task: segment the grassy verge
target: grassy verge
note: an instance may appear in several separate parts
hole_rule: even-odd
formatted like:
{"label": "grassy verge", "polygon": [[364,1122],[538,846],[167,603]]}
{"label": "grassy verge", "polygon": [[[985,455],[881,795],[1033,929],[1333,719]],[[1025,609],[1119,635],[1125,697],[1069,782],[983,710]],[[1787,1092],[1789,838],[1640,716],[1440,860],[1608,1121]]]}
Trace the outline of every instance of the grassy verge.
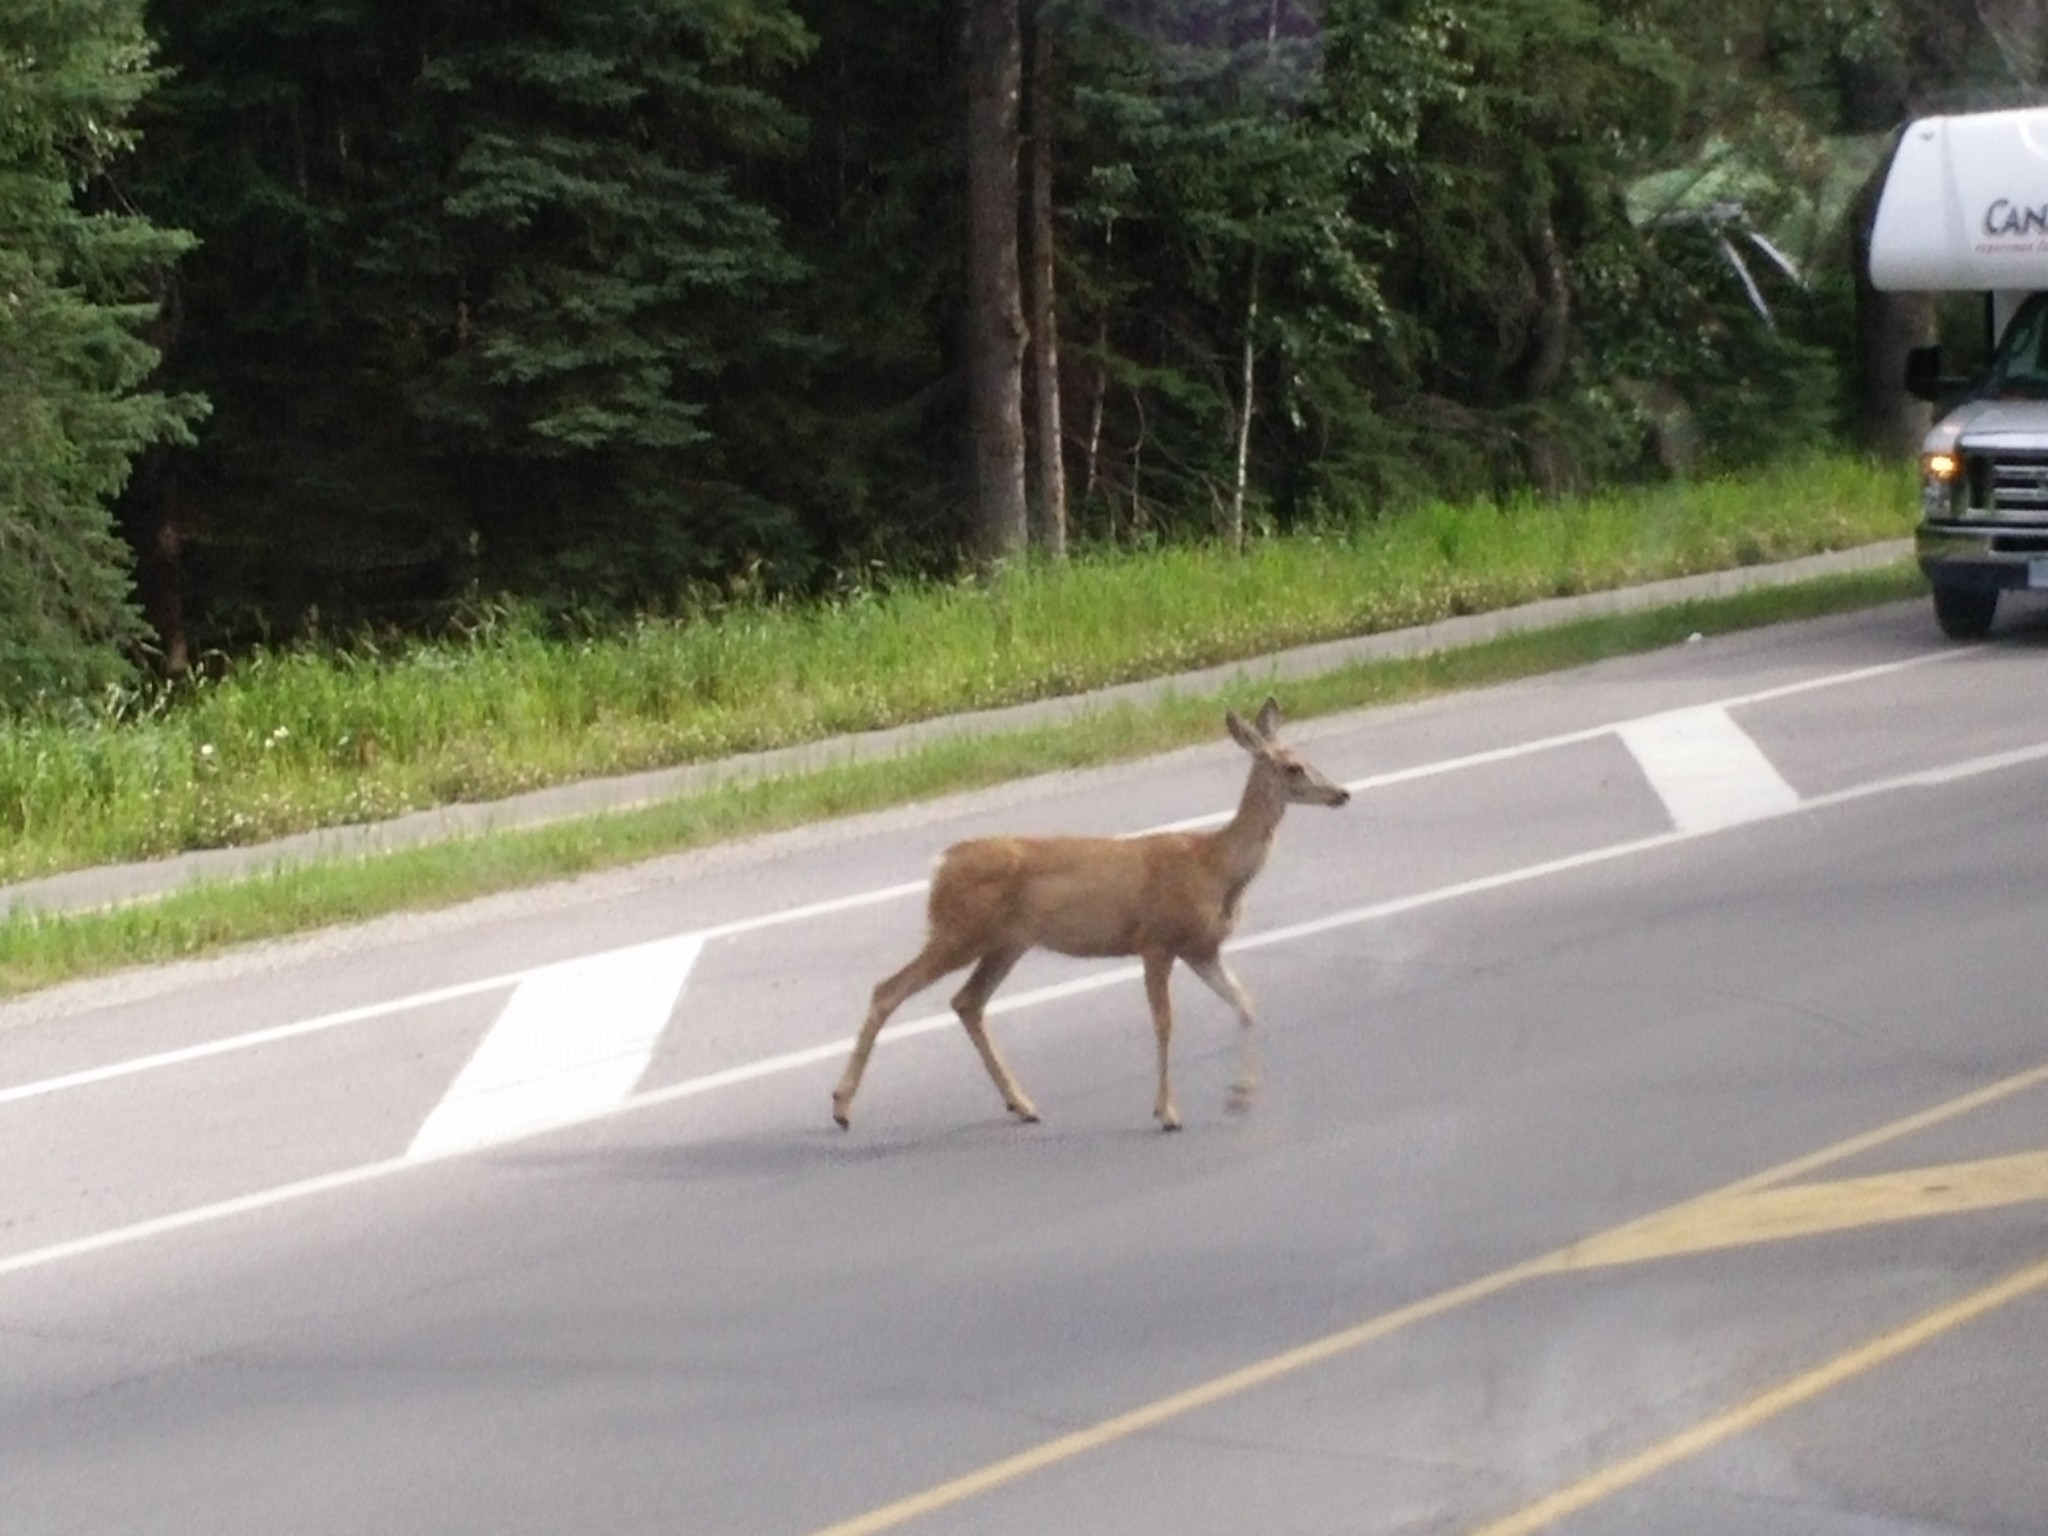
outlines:
{"label": "grassy verge", "polygon": [[855,592],[814,606],[738,602],[689,622],[645,622],[625,633],[565,642],[512,615],[488,618],[463,640],[398,649],[310,647],[259,655],[169,701],[119,697],[64,717],[0,722],[0,884],[71,868],[233,845],[586,778],[697,761],[1058,694],[1549,597],[1858,545],[1904,534],[1913,500],[1905,470],[1826,458],[1746,477],[1567,502],[1425,507],[1402,517],[1257,542],[1242,558],[1201,546],[1086,557],[1059,568],[1021,568],[991,588],[940,585]]}
{"label": "grassy verge", "polygon": [[[399,910],[428,908],[716,842],[1058,768],[1103,763],[1213,738],[1220,701],[1184,696],[1148,708],[1118,707],[1061,727],[942,741],[890,761],[837,767],[800,776],[731,785],[657,806],[530,830],[504,832],[362,859],[281,867],[249,880],[189,888],[161,901],[105,912],[47,918],[15,912],[0,920],[0,996],[121,967],[200,955],[234,943],[274,937]],[[1364,663],[1277,689],[1290,716],[1300,718],[1518,678],[1679,642],[1695,631],[1722,632],[1861,607],[1921,592],[1918,573],[1903,566],[1635,614],[1601,617],[1424,658]]]}

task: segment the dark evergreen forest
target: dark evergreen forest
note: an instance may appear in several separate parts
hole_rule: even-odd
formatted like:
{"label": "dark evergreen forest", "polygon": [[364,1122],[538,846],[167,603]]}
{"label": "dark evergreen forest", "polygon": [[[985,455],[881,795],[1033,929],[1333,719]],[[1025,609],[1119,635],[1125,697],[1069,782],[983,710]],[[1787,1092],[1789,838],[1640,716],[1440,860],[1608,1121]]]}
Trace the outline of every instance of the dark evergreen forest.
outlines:
{"label": "dark evergreen forest", "polygon": [[1860,379],[1874,322],[1853,278],[1857,202],[1900,122],[1916,112],[2037,99],[2047,7],[2035,0],[438,0],[12,0],[0,13],[0,702],[96,688],[139,667],[174,675],[208,652],[369,626],[429,630],[474,603],[519,600],[574,626],[745,594],[812,596],[1109,543],[1244,538],[1336,517],[1393,516],[1429,497],[1514,496],[1741,465],[1877,429]]}

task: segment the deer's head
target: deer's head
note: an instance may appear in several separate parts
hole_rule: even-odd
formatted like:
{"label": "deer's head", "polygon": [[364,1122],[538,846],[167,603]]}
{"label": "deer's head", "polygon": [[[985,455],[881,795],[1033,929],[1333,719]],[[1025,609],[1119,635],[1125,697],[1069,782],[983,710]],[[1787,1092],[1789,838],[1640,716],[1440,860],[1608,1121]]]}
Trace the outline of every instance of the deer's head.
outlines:
{"label": "deer's head", "polygon": [[1233,711],[1226,711],[1226,726],[1232,738],[1256,761],[1258,778],[1267,782],[1281,804],[1308,804],[1335,807],[1348,803],[1350,792],[1327,777],[1276,739],[1281,714],[1276,700],[1269,695],[1253,722],[1248,724]]}

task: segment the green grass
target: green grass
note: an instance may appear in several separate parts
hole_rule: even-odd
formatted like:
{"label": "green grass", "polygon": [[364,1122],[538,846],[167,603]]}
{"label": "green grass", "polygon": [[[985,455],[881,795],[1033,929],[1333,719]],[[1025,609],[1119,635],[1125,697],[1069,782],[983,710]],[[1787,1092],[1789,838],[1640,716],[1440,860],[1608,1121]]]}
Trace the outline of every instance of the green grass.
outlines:
{"label": "green grass", "polygon": [[[126,966],[201,955],[230,945],[408,909],[429,908],[729,839],[1048,771],[1128,758],[1215,737],[1221,701],[1178,696],[1144,709],[1125,706],[1090,714],[1069,725],[940,741],[889,761],[835,767],[800,776],[736,783],[644,809],[362,858],[276,868],[248,880],[187,888],[164,899],[103,912],[42,917],[18,910],[0,918],[0,996]],[[1918,573],[1905,565],[1657,610],[1592,619],[1421,658],[1359,664],[1276,688],[1288,715],[1299,718],[1513,679],[1680,642],[1696,631],[1716,633],[1855,608],[1920,593]]]}
{"label": "green grass", "polygon": [[0,723],[0,883],[72,868],[238,844],[598,776],[698,761],[1079,690],[1547,597],[1863,544],[1907,532],[1912,497],[1906,471],[1830,457],[1746,477],[1564,502],[1424,507],[1396,518],[1257,542],[1240,558],[1207,546],[1088,556],[1061,567],[1021,567],[990,587],[945,584],[861,592],[813,606],[738,603],[690,622],[646,622],[600,639],[560,642],[513,616],[487,619],[462,640],[389,649],[313,647],[260,653],[168,700],[118,696],[62,716]]}

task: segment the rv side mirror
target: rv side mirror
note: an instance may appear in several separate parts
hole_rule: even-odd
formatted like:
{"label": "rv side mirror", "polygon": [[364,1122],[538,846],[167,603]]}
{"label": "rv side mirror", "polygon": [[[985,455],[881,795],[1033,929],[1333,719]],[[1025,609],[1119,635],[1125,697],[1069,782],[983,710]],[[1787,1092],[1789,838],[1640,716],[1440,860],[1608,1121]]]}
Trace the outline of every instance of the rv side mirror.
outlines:
{"label": "rv side mirror", "polygon": [[1905,386],[1907,392],[1918,400],[1933,402],[1942,391],[1941,367],[1942,359],[1940,346],[1920,346],[1909,350],[1906,357]]}

